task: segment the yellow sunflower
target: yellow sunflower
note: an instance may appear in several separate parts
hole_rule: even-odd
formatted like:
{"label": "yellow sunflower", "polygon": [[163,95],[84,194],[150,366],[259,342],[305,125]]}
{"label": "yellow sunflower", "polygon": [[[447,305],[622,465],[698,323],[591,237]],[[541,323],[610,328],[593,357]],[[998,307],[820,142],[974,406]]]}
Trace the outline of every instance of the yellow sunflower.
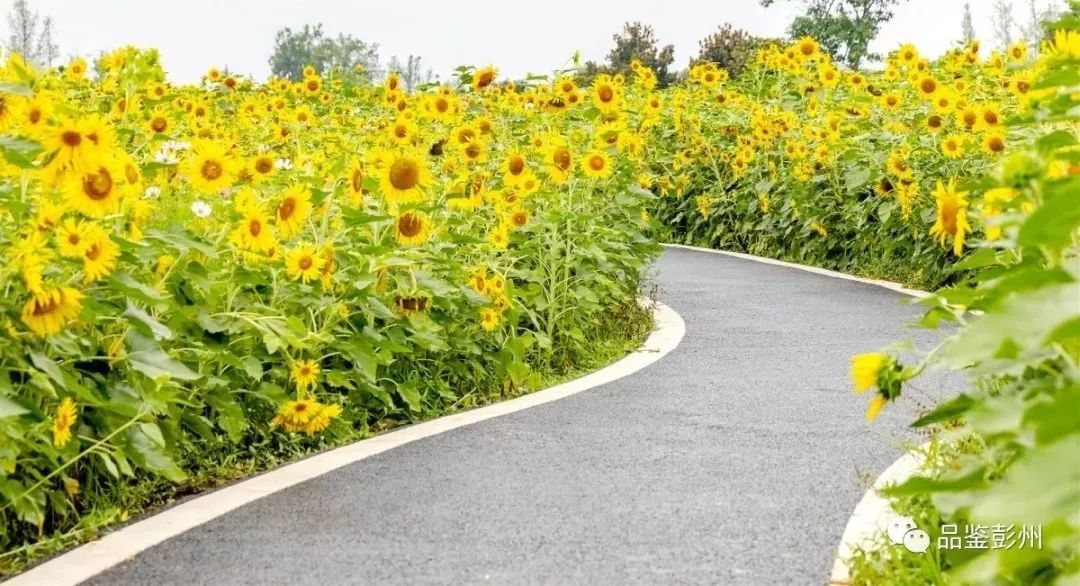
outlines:
{"label": "yellow sunflower", "polygon": [[596,179],[600,179],[605,178],[611,175],[613,171],[613,166],[611,158],[605,151],[592,151],[584,156],[580,163],[580,167],[585,176]]}
{"label": "yellow sunflower", "polygon": [[305,392],[313,388],[317,380],[321,370],[319,364],[312,360],[296,360],[291,370],[291,379],[301,393]]}
{"label": "yellow sunflower", "polygon": [[203,139],[198,141],[193,147],[193,154],[187,159],[182,167],[182,173],[199,192],[207,194],[215,194],[232,185],[236,171],[236,166],[233,158],[228,149],[215,142]]}
{"label": "yellow sunflower", "polygon": [[94,218],[102,218],[116,213],[120,210],[121,196],[121,190],[117,183],[122,176],[121,172],[112,164],[108,163],[85,169],[79,172],[69,174],[65,189],[65,203],[68,208],[79,212],[86,216]]}
{"label": "yellow sunflower", "polygon": [[57,447],[63,447],[72,439],[72,429],[77,419],[77,413],[75,404],[70,397],[65,397],[58,406],[54,417],[52,426],[53,440],[53,445]]}
{"label": "yellow sunflower", "polygon": [[21,316],[22,321],[38,336],[45,337],[60,332],[66,325],[75,320],[81,311],[83,295],[80,291],[70,287],[58,287],[60,288],[44,289],[35,295],[24,305]]}
{"label": "yellow sunflower", "polygon": [[937,209],[937,218],[929,233],[941,244],[944,244],[949,236],[953,237],[953,252],[957,257],[962,256],[966,233],[970,231],[970,225],[967,218],[967,207],[966,192],[957,192],[954,180],[950,179],[947,185],[938,180],[934,193]]}
{"label": "yellow sunflower", "polygon": [[107,277],[115,269],[120,252],[119,246],[111,239],[105,230],[94,225],[86,235],[83,253],[83,270],[85,283],[92,283]]}
{"label": "yellow sunflower", "polygon": [[301,244],[286,253],[285,258],[286,275],[290,278],[305,283],[320,278],[324,266],[325,260],[318,250],[310,244]]}
{"label": "yellow sunflower", "polygon": [[312,210],[310,191],[306,187],[299,185],[292,185],[282,195],[275,213],[276,225],[283,238],[289,238],[301,231],[311,214]]}
{"label": "yellow sunflower", "polygon": [[423,159],[407,153],[397,153],[387,158],[381,171],[380,184],[383,196],[390,205],[423,201],[427,198],[424,189],[429,183],[429,172]]}
{"label": "yellow sunflower", "polygon": [[492,84],[495,80],[498,74],[498,70],[493,65],[488,65],[475,71],[472,78],[472,88],[477,91],[482,91]]}
{"label": "yellow sunflower", "polygon": [[259,253],[264,253],[274,247],[276,243],[272,228],[265,213],[256,206],[246,206],[241,221],[230,234],[230,242],[238,248],[244,251]]}
{"label": "yellow sunflower", "polygon": [[415,210],[409,210],[399,213],[394,222],[396,236],[396,241],[400,244],[410,246],[418,245],[423,243],[428,239],[430,228],[429,221],[426,215],[422,212]]}

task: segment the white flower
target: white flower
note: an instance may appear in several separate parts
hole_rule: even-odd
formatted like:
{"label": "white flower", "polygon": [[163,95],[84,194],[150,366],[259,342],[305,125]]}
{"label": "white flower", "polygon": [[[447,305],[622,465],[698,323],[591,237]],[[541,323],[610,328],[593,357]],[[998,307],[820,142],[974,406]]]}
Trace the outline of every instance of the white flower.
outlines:
{"label": "white flower", "polygon": [[205,218],[210,216],[212,212],[212,208],[210,204],[202,200],[197,200],[191,204],[191,209],[193,214],[200,218]]}
{"label": "white flower", "polygon": [[290,159],[277,159],[274,165],[276,170],[287,170],[292,169],[293,165]]}
{"label": "white flower", "polygon": [[143,197],[147,199],[154,199],[160,196],[161,192],[160,187],[156,186],[148,186],[144,192]]}
{"label": "white flower", "polygon": [[163,148],[157,152],[154,157],[155,161],[164,165],[174,165],[179,162],[174,151],[167,150]]}
{"label": "white flower", "polygon": [[169,151],[173,151],[177,152],[186,150],[190,148],[190,143],[182,141],[170,140],[162,144],[162,150]]}

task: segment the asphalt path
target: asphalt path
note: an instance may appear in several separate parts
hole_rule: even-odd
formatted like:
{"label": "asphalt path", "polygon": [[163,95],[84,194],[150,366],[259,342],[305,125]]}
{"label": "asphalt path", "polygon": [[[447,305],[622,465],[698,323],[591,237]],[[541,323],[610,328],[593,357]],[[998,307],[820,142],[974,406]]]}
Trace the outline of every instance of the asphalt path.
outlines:
{"label": "asphalt path", "polygon": [[934,334],[907,328],[921,312],[910,298],[884,288],[752,261],[690,250],[668,249],[657,263],[661,300],[682,315],[688,331],[678,348],[653,365],[623,379],[553,402],[412,442],[263,498],[153,547],[87,582],[100,585],[345,584],[825,584],[844,525],[871,480],[902,454],[901,441],[919,439],[904,427],[945,380],[932,378],[911,398],[888,408],[874,425],[862,419],[868,397],[852,397],[847,373],[850,356],[908,337],[924,348],[934,342]]}

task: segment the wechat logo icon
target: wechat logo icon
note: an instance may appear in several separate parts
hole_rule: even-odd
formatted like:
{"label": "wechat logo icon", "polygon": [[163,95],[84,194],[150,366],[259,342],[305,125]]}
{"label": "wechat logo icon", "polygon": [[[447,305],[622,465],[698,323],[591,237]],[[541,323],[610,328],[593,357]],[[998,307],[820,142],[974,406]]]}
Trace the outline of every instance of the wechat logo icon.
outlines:
{"label": "wechat logo icon", "polygon": [[930,542],[930,537],[926,532],[918,528],[912,519],[905,517],[894,517],[888,524],[886,531],[891,543],[904,546],[909,551],[915,553],[923,553],[929,548]]}

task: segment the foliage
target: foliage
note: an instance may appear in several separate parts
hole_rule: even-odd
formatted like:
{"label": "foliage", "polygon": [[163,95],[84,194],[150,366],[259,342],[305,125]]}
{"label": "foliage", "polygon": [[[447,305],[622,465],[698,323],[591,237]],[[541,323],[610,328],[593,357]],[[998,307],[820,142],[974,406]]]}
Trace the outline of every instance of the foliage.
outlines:
{"label": "foliage", "polygon": [[737,77],[747,65],[751,64],[758,51],[766,45],[771,43],[780,44],[779,40],[757,37],[741,29],[735,29],[731,24],[725,24],[712,34],[699,42],[699,55],[691,62],[691,66],[697,63],[706,62],[715,63],[728,72],[731,77]]}
{"label": "foliage", "polygon": [[[978,250],[955,267],[964,270],[965,277],[927,299],[926,326],[948,323],[951,335],[914,365],[903,366],[896,357],[884,360],[891,368],[878,372],[874,384],[890,388],[875,395],[891,402],[901,395],[901,388],[929,368],[948,367],[968,373],[972,389],[946,401],[913,423],[915,427],[940,427],[941,439],[951,444],[977,444],[980,449],[963,452],[887,491],[895,498],[929,497],[921,508],[951,525],[1039,527],[1040,547],[943,549],[933,552],[936,565],[928,575],[934,583],[991,584],[1069,584],[1080,578],[1080,315],[1080,18],[1068,17],[1054,25],[1054,35],[1035,66],[1033,88],[1027,106],[1010,119],[1009,126],[1032,136],[980,179],[967,183],[968,189],[994,195],[991,227],[998,237],[978,243]],[[912,555],[894,551],[878,564],[908,564]],[[938,525],[930,525],[931,543],[936,543]]]}
{"label": "foliage", "polygon": [[29,62],[37,66],[50,66],[59,56],[59,51],[53,36],[53,29],[52,18],[47,16],[43,19],[37,11],[32,11],[27,0],[15,0],[8,16],[8,22],[10,30],[8,42],[6,47],[9,51],[19,53]]}
{"label": "foliage", "polygon": [[[455,83],[406,94],[396,74],[374,87],[369,77],[333,67],[325,76],[308,66],[297,83],[276,77],[263,85],[211,68],[198,86],[171,86],[163,79],[156,52],[122,48],[98,59],[99,78],[89,80],[81,58],[59,70],[35,71],[13,55],[0,71],[0,91],[12,115],[0,120],[0,290],[0,536],[5,562],[34,549],[40,539],[63,541],[124,517],[117,505],[204,487],[235,461],[255,469],[323,446],[522,392],[583,366],[609,336],[630,336],[643,272],[656,250],[640,213],[652,196],[636,184],[645,156],[635,128],[655,120],[645,91],[613,100],[588,97],[567,76],[523,89],[495,84],[494,68],[461,68]],[[626,126],[611,127],[612,114]]]}
{"label": "foliage", "polygon": [[624,25],[622,32],[612,35],[616,46],[608,53],[606,65],[602,66],[590,61],[586,63],[580,77],[585,82],[589,82],[600,74],[631,74],[631,63],[638,62],[654,75],[660,87],[664,87],[673,81],[673,75],[668,69],[674,61],[674,47],[669,44],[661,48],[652,27],[638,22],[629,22]]}
{"label": "foliage", "polygon": [[[816,39],[830,56],[856,70],[865,59],[875,60],[879,57],[869,52],[868,48],[871,41],[876,37],[881,25],[893,17],[892,9],[902,0],[802,0],[806,11],[790,24],[789,32],[793,38],[807,37]],[[760,0],[763,6],[771,6],[776,0]]]}
{"label": "foliage", "polygon": [[325,74],[335,68],[345,71],[354,71],[359,69],[375,75],[379,61],[377,44],[368,44],[349,35],[340,34],[335,38],[326,36],[322,29],[322,24],[313,26],[305,25],[297,32],[286,26],[276,34],[274,51],[269,61],[273,75],[295,81],[302,80],[304,68],[310,66],[319,74]]}

